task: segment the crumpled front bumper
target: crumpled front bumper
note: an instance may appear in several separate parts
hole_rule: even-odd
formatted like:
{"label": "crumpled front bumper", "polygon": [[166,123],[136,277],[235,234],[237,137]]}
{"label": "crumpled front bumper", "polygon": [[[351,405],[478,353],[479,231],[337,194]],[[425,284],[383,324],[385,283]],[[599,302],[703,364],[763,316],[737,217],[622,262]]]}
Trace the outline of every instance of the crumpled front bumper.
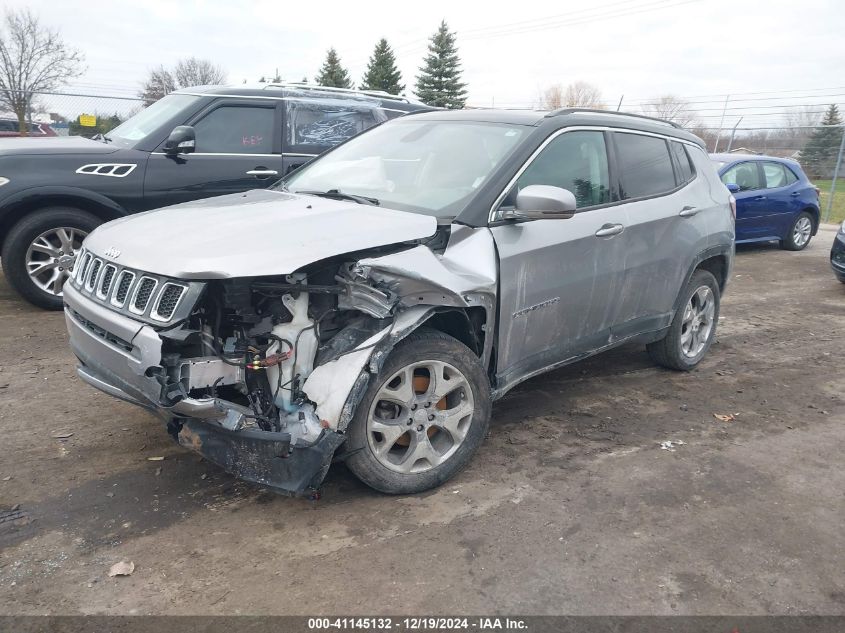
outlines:
{"label": "crumpled front bumper", "polygon": [[112,396],[150,410],[168,423],[168,428],[181,445],[195,451],[237,477],[292,495],[308,494],[320,484],[328,469],[335,451],[346,437],[327,428],[312,445],[292,447],[289,433],[263,431],[256,428],[229,430],[222,425],[233,416],[242,415],[244,410],[236,405],[214,398],[184,398],[171,407],[164,407],[160,401],[162,387],[150,370],[160,367],[162,340],[154,328],[126,317],[88,299],[70,284],[64,286],[65,316],[71,348],[79,360],[78,375],[86,383]]}

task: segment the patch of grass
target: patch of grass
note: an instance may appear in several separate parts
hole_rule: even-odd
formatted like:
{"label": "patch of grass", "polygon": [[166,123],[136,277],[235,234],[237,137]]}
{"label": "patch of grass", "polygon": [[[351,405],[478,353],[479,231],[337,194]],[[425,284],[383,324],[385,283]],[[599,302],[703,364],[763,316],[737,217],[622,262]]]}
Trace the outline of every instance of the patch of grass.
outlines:
{"label": "patch of grass", "polygon": [[[834,193],[833,202],[830,218],[826,221],[830,223],[841,223],[845,218],[845,178],[837,178],[836,189]],[[821,216],[823,222],[827,209],[828,201],[831,191],[832,180],[813,180],[813,183],[821,189],[820,199]]]}

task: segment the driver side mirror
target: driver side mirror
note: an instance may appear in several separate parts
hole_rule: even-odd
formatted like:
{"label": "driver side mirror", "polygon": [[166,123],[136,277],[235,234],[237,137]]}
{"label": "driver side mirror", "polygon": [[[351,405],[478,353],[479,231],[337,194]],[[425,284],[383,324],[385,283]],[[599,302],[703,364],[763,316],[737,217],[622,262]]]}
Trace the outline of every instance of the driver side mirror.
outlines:
{"label": "driver side mirror", "polygon": [[190,126],[176,126],[170,134],[164,145],[164,152],[169,155],[185,154],[194,152],[196,145],[195,129]]}
{"label": "driver side mirror", "polygon": [[726,184],[726,186],[729,192],[733,193],[737,193],[741,191],[741,187],[737,184],[731,183],[730,184]]}
{"label": "driver side mirror", "polygon": [[576,200],[574,194],[567,189],[546,185],[529,185],[520,190],[516,198],[515,211],[505,214],[503,219],[567,219],[572,218],[576,210]]}

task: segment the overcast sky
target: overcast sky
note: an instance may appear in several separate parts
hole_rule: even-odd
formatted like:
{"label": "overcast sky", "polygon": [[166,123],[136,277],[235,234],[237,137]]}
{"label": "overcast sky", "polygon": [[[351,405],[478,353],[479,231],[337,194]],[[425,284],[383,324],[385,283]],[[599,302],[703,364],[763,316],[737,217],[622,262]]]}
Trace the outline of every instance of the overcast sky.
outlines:
{"label": "overcast sky", "polygon": [[[460,2],[456,0],[282,2],[278,0],[118,0],[94,3],[59,0],[0,0],[7,7],[29,7],[85,54],[87,72],[72,84],[72,90],[134,96],[148,69],[189,55],[210,59],[224,68],[232,84],[274,75],[276,67],[285,79],[314,78],[329,46],[335,47],[356,83],[361,77],[375,42],[384,36],[395,49],[407,88],[411,89],[429,38],[443,18],[455,30],[471,105],[532,106],[543,86],[581,79],[596,84],[612,106],[625,94],[624,109],[636,109],[637,104],[667,92],[689,99],[706,123],[717,124],[726,92],[756,101],[732,102],[732,107],[753,106],[746,113],[765,113],[787,103],[820,104],[845,101],[845,3],[840,0],[766,0],[599,0],[595,3],[539,0]],[[745,124],[773,121],[775,117],[746,118]],[[738,108],[730,124],[744,112]]]}

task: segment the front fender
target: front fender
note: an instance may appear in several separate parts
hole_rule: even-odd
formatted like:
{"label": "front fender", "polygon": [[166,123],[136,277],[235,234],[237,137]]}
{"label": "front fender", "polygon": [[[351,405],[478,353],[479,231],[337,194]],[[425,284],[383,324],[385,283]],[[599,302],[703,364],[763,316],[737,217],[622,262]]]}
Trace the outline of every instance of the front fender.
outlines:
{"label": "front fender", "polygon": [[86,189],[70,186],[51,185],[47,186],[38,186],[25,188],[10,194],[0,202],[0,219],[13,212],[18,207],[36,202],[40,203],[50,199],[77,199],[106,208],[117,216],[128,215],[128,211],[112,199],[102,194]]}

